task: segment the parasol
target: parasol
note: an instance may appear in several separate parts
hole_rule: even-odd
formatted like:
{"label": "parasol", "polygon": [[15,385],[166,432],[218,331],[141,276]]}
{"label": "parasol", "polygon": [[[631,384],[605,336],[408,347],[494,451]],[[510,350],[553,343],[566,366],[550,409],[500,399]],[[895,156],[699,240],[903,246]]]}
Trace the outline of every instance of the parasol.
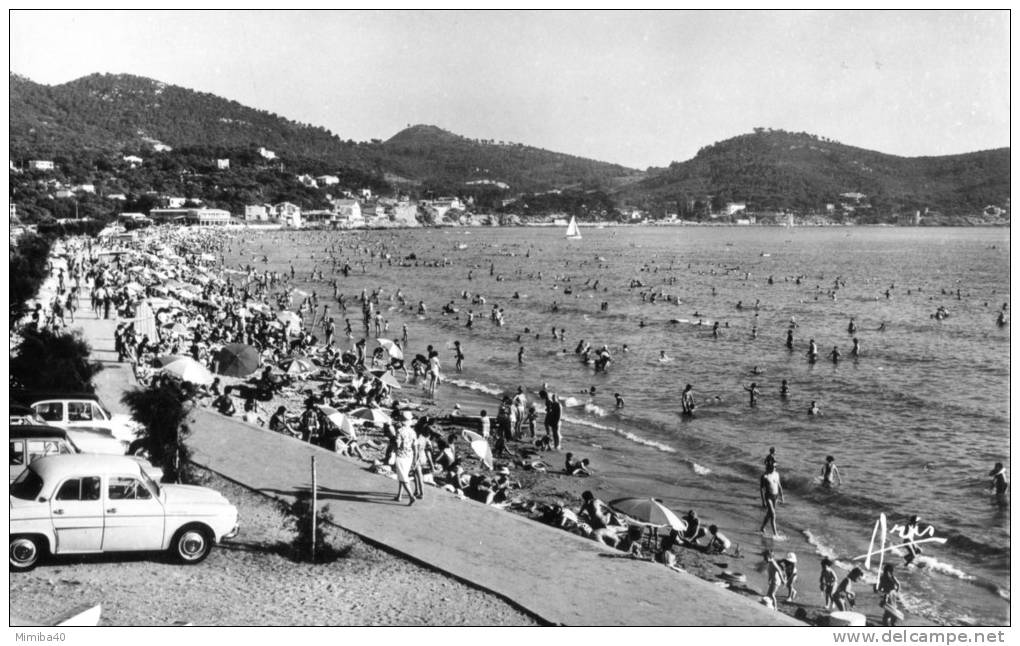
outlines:
{"label": "parasol", "polygon": [[385,349],[391,358],[401,360],[405,359],[403,353],[393,340],[382,338],[375,339],[381,347]]}
{"label": "parasol", "polygon": [[178,357],[177,359],[163,365],[162,370],[166,373],[174,376],[183,381],[201,385],[206,385],[211,384],[214,379],[213,375],[202,365],[190,357]]}
{"label": "parasol", "polygon": [[229,376],[242,377],[249,375],[257,370],[260,364],[260,355],[256,349],[249,345],[236,343],[226,345],[215,354],[216,364],[216,371],[220,374]]}
{"label": "parasol", "polygon": [[474,452],[481,460],[484,465],[491,470],[494,466],[492,452],[488,442],[483,436],[465,429],[462,433],[463,438],[467,441]]}
{"label": "parasol", "polygon": [[687,524],[672,511],[664,506],[659,499],[645,498],[620,498],[608,503],[610,507],[640,522],[657,526],[667,525],[678,531],[684,531]]}

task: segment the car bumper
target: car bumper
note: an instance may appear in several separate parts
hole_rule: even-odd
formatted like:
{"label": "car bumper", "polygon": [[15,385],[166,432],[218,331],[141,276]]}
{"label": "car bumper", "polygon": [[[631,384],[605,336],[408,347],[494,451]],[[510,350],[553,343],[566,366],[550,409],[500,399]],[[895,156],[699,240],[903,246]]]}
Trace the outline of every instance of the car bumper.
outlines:
{"label": "car bumper", "polygon": [[233,528],[222,537],[222,539],[229,539],[233,538],[237,536],[239,532],[239,524],[235,524]]}

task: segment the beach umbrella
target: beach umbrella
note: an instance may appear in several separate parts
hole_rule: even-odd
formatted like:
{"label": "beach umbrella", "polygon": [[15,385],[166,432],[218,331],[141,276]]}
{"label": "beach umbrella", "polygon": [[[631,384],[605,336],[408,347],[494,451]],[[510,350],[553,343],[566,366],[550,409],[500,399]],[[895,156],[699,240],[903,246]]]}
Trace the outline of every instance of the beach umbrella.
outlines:
{"label": "beach umbrella", "polygon": [[660,500],[649,498],[622,498],[609,502],[610,507],[640,522],[657,526],[668,525],[672,528],[682,532],[686,529],[686,523],[672,511],[663,505]]}
{"label": "beach umbrella", "polygon": [[164,355],[157,358],[155,362],[158,367],[165,367],[174,362],[183,359],[192,359],[186,355],[172,354]]}
{"label": "beach umbrella", "polygon": [[139,283],[135,281],[132,281],[125,284],[124,287],[127,290],[133,292],[143,292],[145,288]]}
{"label": "beach umbrella", "polygon": [[299,315],[289,310],[284,310],[277,313],[277,320],[289,327],[300,325],[301,319]]}
{"label": "beach umbrella", "polygon": [[401,385],[391,373],[387,372],[377,377],[381,382],[392,388],[398,389],[402,389]]}
{"label": "beach umbrella", "polygon": [[224,375],[238,377],[243,377],[249,375],[258,369],[260,364],[260,356],[258,351],[250,345],[235,343],[226,345],[215,354],[217,372]]}
{"label": "beach umbrella", "polygon": [[292,357],[281,362],[280,367],[286,374],[295,375],[302,374],[310,372],[314,372],[317,368],[312,361],[304,357]]}
{"label": "beach umbrella", "polygon": [[483,436],[465,429],[462,433],[463,438],[467,441],[472,450],[481,460],[484,465],[491,470],[494,466],[492,451],[488,442]]}
{"label": "beach umbrella", "polygon": [[211,384],[214,379],[213,375],[202,365],[190,357],[178,357],[177,359],[163,365],[162,370],[166,373],[174,376],[183,381],[201,385],[206,385]]}
{"label": "beach umbrella", "polygon": [[361,407],[349,412],[350,417],[367,420],[379,425],[386,423],[392,423],[392,420],[388,414],[381,409],[377,408]]}
{"label": "beach umbrella", "polygon": [[394,359],[403,360],[404,356],[401,350],[394,341],[383,338],[378,338],[377,340],[378,344],[386,350],[390,357]]}
{"label": "beach umbrella", "polygon": [[348,416],[332,407],[321,405],[316,406],[326,418],[332,424],[345,435],[352,439],[357,439],[357,433],[351,420]]}

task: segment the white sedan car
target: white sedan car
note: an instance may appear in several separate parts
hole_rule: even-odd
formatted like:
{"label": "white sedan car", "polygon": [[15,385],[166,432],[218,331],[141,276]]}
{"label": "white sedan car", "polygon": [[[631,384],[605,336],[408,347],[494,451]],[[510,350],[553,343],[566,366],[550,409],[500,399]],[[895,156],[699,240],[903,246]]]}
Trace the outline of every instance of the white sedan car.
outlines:
{"label": "white sedan car", "polygon": [[17,571],[32,569],[47,553],[59,555],[125,551],[167,551],[182,564],[196,564],[205,559],[214,544],[238,534],[238,510],[219,492],[199,486],[158,484],[149,478],[136,460],[125,456],[72,454],[48,456],[34,461],[10,486],[10,570]]}

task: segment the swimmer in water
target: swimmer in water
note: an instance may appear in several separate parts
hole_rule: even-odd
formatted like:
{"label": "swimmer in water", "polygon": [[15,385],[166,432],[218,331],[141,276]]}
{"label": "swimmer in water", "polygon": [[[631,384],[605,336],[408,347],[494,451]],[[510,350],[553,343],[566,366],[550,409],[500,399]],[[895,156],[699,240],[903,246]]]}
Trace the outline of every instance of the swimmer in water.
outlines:
{"label": "swimmer in water", "polygon": [[816,361],[818,356],[818,349],[816,344],[813,338],[809,342],[809,349],[807,353],[808,358],[810,362]]}
{"label": "swimmer in water", "polygon": [[991,471],[988,475],[992,478],[991,487],[991,491],[995,494],[997,499],[1002,500],[1004,499],[1008,486],[1005,467],[1002,462],[997,462]]}
{"label": "swimmer in water", "polygon": [[814,416],[820,414],[820,410],[817,405],[816,401],[812,400],[810,406],[808,410],[808,415]]}
{"label": "swimmer in water", "polygon": [[670,361],[671,359],[666,354],[665,350],[660,350],[660,355],[658,361],[663,362]]}
{"label": "swimmer in water", "polygon": [[822,480],[822,485],[829,488],[835,485],[841,484],[841,478],[838,467],[835,463],[835,459],[832,455],[826,456],[826,461],[821,470]]}
{"label": "swimmer in water", "polygon": [[838,363],[840,359],[841,355],[838,346],[834,346],[832,351],[828,355],[833,363]]}
{"label": "swimmer in water", "polygon": [[618,392],[613,394],[615,399],[617,409],[623,408],[625,406],[625,402],[622,396]]}
{"label": "swimmer in water", "polygon": [[781,383],[780,393],[780,397],[784,399],[788,398],[789,394],[789,388],[787,380],[783,379]]}
{"label": "swimmer in water", "polygon": [[758,396],[760,395],[760,391],[757,386],[757,382],[752,382],[749,387],[743,387],[749,394],[749,405],[753,407],[757,405]]}

